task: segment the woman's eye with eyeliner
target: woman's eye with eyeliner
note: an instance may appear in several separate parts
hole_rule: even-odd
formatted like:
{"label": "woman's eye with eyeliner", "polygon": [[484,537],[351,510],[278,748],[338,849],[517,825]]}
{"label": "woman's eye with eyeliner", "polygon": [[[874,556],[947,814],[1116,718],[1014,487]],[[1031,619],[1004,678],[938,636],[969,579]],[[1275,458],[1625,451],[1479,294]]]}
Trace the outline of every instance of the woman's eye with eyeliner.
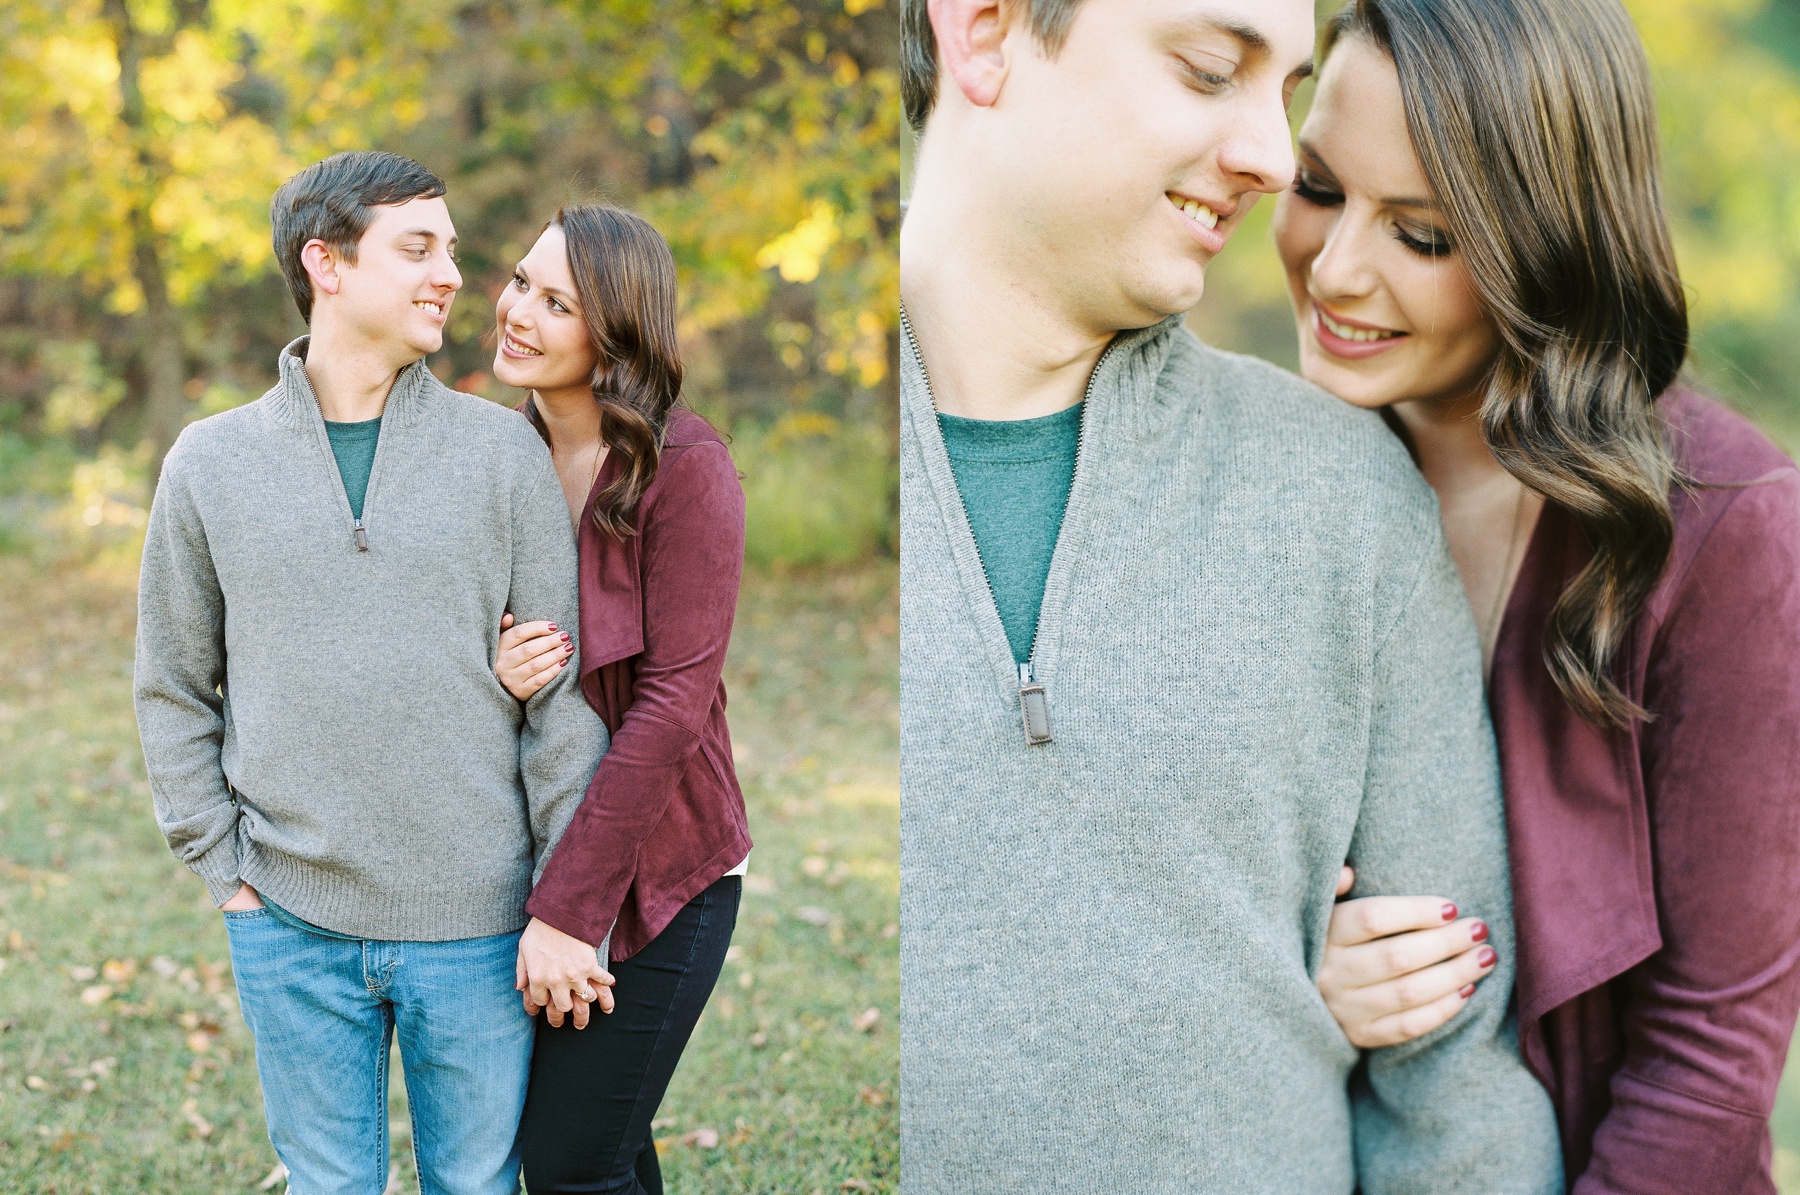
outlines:
{"label": "woman's eye with eyeliner", "polygon": [[512,283],[521,290],[527,289],[527,284],[523,276],[516,272],[512,276]]}
{"label": "woman's eye with eyeliner", "polygon": [[1447,255],[1453,251],[1455,244],[1447,237],[1440,233],[1429,233],[1424,236],[1418,236],[1408,232],[1404,227],[1396,225],[1394,231],[1395,238],[1408,250],[1423,257],[1436,258]]}
{"label": "woman's eye with eyeliner", "polygon": [[1342,203],[1344,197],[1341,193],[1315,183],[1302,174],[1296,176],[1293,185],[1293,192],[1304,200],[1317,206],[1328,207],[1336,206]]}

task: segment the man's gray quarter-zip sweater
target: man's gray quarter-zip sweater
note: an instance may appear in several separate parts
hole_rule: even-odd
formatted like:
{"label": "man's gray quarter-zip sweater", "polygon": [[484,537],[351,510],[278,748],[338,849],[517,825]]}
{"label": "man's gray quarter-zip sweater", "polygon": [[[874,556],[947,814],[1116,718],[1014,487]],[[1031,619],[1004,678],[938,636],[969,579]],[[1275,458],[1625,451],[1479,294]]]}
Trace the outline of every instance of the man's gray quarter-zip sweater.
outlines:
{"label": "man's gray quarter-zip sweater", "polygon": [[401,371],[387,399],[361,520],[354,519],[305,370],[305,337],[282,352],[279,382],[257,401],[190,425],[168,455],[152,508],[141,572],[134,698],[157,817],[174,853],[205,880],[217,904],[246,882],[285,909],[326,929],[379,940],[450,940],[511,932],[525,924],[524,902],[534,878],[575,810],[608,743],[604,726],[582,696],[571,667],[523,704],[507,694],[493,673],[501,615],[552,620],[573,635],[577,626],[576,549],[565,502],[543,441],[518,413],[442,386],[420,361]]}
{"label": "man's gray quarter-zip sweater", "polygon": [[[1044,595],[1026,694],[984,576],[910,336],[901,349],[902,1182],[907,1195],[1089,1195],[1454,1195],[1543,1195],[1563,1189],[1557,1135],[1547,1095],[1521,1062],[1510,1015],[1513,952],[1507,857],[1494,744],[1485,713],[1476,633],[1429,488],[1382,422],[1265,363],[1206,349],[1174,320],[1116,338],[1089,383],[1077,469]],[[1500,962],[1459,1016],[1417,1042],[1358,1056],[1314,987],[1340,866],[1356,866],[1359,893],[1439,894],[1488,921]]]}

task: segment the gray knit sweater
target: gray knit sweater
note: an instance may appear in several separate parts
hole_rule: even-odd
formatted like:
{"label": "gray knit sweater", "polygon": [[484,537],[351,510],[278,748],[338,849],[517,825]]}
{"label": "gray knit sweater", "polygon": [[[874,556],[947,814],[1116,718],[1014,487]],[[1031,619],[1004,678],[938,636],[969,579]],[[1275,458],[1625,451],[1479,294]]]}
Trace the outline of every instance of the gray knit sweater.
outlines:
{"label": "gray knit sweater", "polygon": [[[1045,593],[1033,659],[1053,741],[1029,747],[1021,722],[1020,679],[987,587],[916,357],[902,348],[902,911],[902,1177],[907,1194],[1350,1195],[1535,1195],[1562,1190],[1557,1135],[1548,1097],[1520,1060],[1510,1015],[1512,947],[1507,861],[1495,752],[1484,710],[1476,635],[1429,489],[1383,424],[1265,363],[1206,349],[1174,320],[1115,340],[1091,380],[1075,479]],[[1340,863],[1358,869],[1358,893],[1442,894],[1489,921],[1501,963],[1460,1016],[1420,1041],[1358,1058],[1314,988]]]}
{"label": "gray knit sweater", "polygon": [[572,634],[577,626],[576,551],[565,502],[544,444],[525,419],[499,406],[444,388],[419,361],[401,372],[388,399],[359,529],[350,508],[304,366],[305,338],[282,352],[279,383],[257,401],[188,426],[168,456],[151,511],[140,581],[135,691],[138,720],[157,818],[174,853],[205,880],[216,904],[247,882],[287,910],[326,929],[382,940],[453,940],[518,930],[531,883],[581,799],[608,739],[569,670],[521,705],[492,673],[502,613],[553,620]]}

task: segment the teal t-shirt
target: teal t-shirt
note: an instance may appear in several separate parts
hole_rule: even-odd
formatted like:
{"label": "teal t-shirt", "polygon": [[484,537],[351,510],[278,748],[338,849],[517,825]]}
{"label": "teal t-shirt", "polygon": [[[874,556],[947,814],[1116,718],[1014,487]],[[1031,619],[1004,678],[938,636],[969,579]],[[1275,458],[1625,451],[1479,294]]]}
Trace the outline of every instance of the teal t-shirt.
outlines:
{"label": "teal t-shirt", "polygon": [[1048,416],[1014,421],[980,420],[940,414],[938,418],[952,469],[1015,661],[1022,664],[1029,659],[1044,590],[1072,482],[1081,423],[1082,404]]}
{"label": "teal t-shirt", "polygon": [[382,420],[378,419],[358,422],[338,422],[326,421],[325,426],[354,517],[360,521]]}

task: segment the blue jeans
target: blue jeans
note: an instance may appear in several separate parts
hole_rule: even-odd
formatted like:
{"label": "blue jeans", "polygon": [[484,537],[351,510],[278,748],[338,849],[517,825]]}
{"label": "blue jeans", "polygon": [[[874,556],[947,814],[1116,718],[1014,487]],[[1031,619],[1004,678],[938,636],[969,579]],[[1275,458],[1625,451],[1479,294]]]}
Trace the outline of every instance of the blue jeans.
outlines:
{"label": "blue jeans", "polygon": [[387,1066],[391,1039],[398,1033],[422,1195],[517,1195],[520,1166],[517,1130],[527,1090],[534,1031],[514,985],[517,933],[448,942],[355,941],[324,936],[281,921],[264,909],[224,913],[241,1009],[254,1037],[270,1140],[289,1173],[291,1195],[382,1195],[388,1171]]}

